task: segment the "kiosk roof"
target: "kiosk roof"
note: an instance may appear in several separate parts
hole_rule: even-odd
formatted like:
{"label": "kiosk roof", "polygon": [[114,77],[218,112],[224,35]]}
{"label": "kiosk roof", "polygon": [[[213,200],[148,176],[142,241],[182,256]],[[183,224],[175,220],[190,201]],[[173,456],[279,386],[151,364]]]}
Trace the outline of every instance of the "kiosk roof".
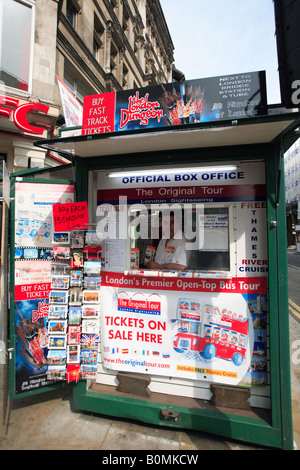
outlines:
{"label": "kiosk roof", "polygon": [[[91,157],[128,154],[147,152],[179,150],[184,149],[221,147],[245,145],[271,143],[286,137],[296,140],[299,136],[295,131],[300,125],[300,115],[298,111],[279,114],[270,114],[265,116],[246,118],[234,121],[223,121],[219,123],[197,123],[181,126],[173,126],[156,129],[149,129],[134,131],[87,135],[73,135],[66,137],[44,140],[33,142],[37,146],[49,150],[55,151],[69,158],[76,157],[84,158]],[[74,134],[74,130],[70,129],[70,134]]]}

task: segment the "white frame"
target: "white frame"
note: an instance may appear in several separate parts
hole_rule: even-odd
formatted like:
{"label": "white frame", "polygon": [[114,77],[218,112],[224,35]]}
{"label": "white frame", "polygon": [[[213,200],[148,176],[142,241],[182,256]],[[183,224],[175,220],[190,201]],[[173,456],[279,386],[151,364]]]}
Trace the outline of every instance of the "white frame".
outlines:
{"label": "white frame", "polygon": [[[210,208],[216,207],[220,208],[227,207],[229,210],[229,246],[230,268],[229,272],[225,271],[229,276],[237,276],[237,248],[236,229],[237,231],[236,222],[236,202],[229,203],[231,202],[220,203],[216,202],[217,203],[203,203],[205,207]],[[107,170],[90,170],[88,176],[88,204],[90,220],[94,230],[96,230],[97,224],[94,219],[97,208],[97,191],[98,177],[99,173],[107,174]],[[130,264],[130,258],[131,240],[128,236],[126,240],[125,257],[126,255],[125,264],[125,272],[131,271]],[[128,223],[129,221],[129,216],[127,213]],[[105,272],[105,268],[101,267]],[[145,204],[146,208],[149,205]],[[150,165],[148,169],[152,168]],[[136,168],[132,168],[134,171]],[[94,231],[91,228],[90,231]],[[102,246],[103,252],[104,250]]]}

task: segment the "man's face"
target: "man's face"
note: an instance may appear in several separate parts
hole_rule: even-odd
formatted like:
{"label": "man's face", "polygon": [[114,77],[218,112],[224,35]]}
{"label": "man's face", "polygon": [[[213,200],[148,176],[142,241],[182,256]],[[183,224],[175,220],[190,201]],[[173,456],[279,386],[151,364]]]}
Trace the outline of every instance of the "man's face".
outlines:
{"label": "man's face", "polygon": [[163,216],[162,221],[162,228],[163,234],[167,237],[171,238],[173,237],[175,232],[174,223],[174,216],[170,215],[172,216],[165,215],[167,216]]}

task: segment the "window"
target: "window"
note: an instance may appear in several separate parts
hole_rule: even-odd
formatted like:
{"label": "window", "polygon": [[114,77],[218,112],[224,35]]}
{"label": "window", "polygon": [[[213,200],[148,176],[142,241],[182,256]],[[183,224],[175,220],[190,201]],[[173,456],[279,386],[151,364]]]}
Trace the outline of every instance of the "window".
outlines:
{"label": "window", "polygon": [[[205,271],[219,270],[222,271],[230,271],[230,234],[229,225],[230,215],[232,208],[208,204],[199,212],[187,205],[181,204],[182,208],[175,215],[174,222],[177,218],[177,228],[187,240],[186,249],[186,258],[179,253],[179,244],[175,242],[174,248],[176,249],[178,260],[177,264],[184,264],[188,270]],[[131,249],[139,249],[139,267],[143,269],[147,267],[143,260],[149,257],[149,246],[155,248],[155,252],[158,257],[158,244],[164,230],[164,210],[154,210],[156,205],[151,206],[146,205],[149,214],[134,213],[130,216],[131,234]],[[170,253],[162,258],[161,264],[167,263],[166,259],[175,259]],[[136,227],[134,221],[138,219],[142,223]],[[197,227],[196,219],[200,217],[200,221]],[[172,203],[170,206],[170,213],[172,216]],[[147,232],[149,238],[142,235]],[[198,234],[192,238],[191,234]],[[148,231],[144,228],[148,225]],[[150,236],[153,232],[154,238]],[[135,267],[133,262],[131,268]],[[154,229],[159,226],[159,230]],[[167,235],[163,238],[169,238]],[[168,216],[169,210],[166,211]],[[185,258],[185,262],[181,261]]]}
{"label": "window", "polygon": [[104,28],[101,23],[99,19],[95,14],[94,16],[94,27],[93,48],[93,55],[96,60],[101,63],[103,59],[103,40]]}
{"label": "window", "polygon": [[128,69],[125,64],[123,64],[123,68],[122,83],[122,88],[124,89],[128,89]]}
{"label": "window", "polygon": [[24,91],[30,91],[30,85],[33,43],[33,7],[31,2],[23,2],[11,0],[2,0],[0,4],[0,36],[1,40],[0,53],[0,80],[7,86]]}
{"label": "window", "polygon": [[[203,244],[199,249],[191,252],[188,257],[189,268],[192,269],[230,271],[229,228],[229,208],[214,206],[209,208],[209,204],[204,210],[200,224],[200,229],[204,231]],[[194,220],[192,224],[196,224]]]}
{"label": "window", "polygon": [[66,11],[66,17],[69,22],[74,29],[76,29],[77,25],[77,14],[78,12],[72,0],[67,0]]}
{"label": "window", "polygon": [[123,20],[122,24],[123,30],[128,40],[129,34],[129,15],[126,8],[124,6],[123,13]]}
{"label": "window", "polygon": [[[236,245],[237,241],[236,224],[236,203],[219,197],[219,193],[236,191],[236,184],[232,189],[228,182],[229,175],[235,182],[239,173],[235,166],[228,165],[223,167],[177,168],[106,172],[98,171],[97,178],[97,200],[93,203],[96,216],[95,222],[99,231],[99,238],[104,243],[102,252],[107,254],[103,269],[114,271],[132,271],[148,269],[155,271],[163,269],[180,272],[184,270],[186,276],[202,277],[197,273],[214,272],[216,276],[221,271],[223,276],[229,277],[236,272]],[[216,202],[209,196],[212,192],[217,193]],[[224,182],[220,190],[220,179]]]}
{"label": "window", "polygon": [[117,66],[118,49],[117,48],[113,42],[112,41],[111,48],[111,55],[110,60],[111,72],[116,72]]}
{"label": "window", "polygon": [[64,73],[64,77],[63,81],[69,88],[80,102],[83,103],[83,97],[93,93],[93,90],[89,91],[80,80],[80,79],[75,76],[69,69],[65,68]]}
{"label": "window", "polygon": [[6,154],[4,154],[0,153],[0,197],[4,196],[3,195],[3,162],[7,161],[6,160]]}

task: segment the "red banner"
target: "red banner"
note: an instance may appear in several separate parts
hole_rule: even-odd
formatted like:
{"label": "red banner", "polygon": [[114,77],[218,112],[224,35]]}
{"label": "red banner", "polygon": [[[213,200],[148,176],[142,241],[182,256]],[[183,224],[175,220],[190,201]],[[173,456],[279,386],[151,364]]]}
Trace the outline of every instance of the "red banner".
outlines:
{"label": "red banner", "polygon": [[40,299],[49,298],[50,291],[51,289],[51,283],[39,283],[29,284],[15,285],[15,301],[34,299]]}
{"label": "red banner", "polygon": [[231,198],[245,200],[252,198],[265,199],[266,191],[266,186],[263,184],[251,185],[244,185],[202,186],[179,186],[144,188],[145,187],[133,188],[125,187],[121,189],[116,188],[103,190],[98,190],[97,195],[98,204],[108,203],[113,204],[119,204],[119,198],[126,195],[128,203],[142,202],[147,203],[155,202],[161,200],[172,201],[176,199],[180,202],[182,199],[194,202],[198,199],[201,200],[204,198],[213,198],[220,201],[224,199],[228,200]]}
{"label": "red banner", "polygon": [[221,279],[194,278],[180,277],[166,277],[154,276],[128,275],[120,273],[104,272],[102,275],[102,281],[101,286],[122,287],[136,289],[149,289],[153,290],[201,292],[222,293],[247,294],[266,294],[267,284],[267,279],[263,277],[247,278]]}
{"label": "red banner", "polygon": [[83,116],[82,133],[83,135],[96,134],[109,133],[115,131],[115,108],[116,92],[110,92],[105,94],[86,96],[84,100]]}

